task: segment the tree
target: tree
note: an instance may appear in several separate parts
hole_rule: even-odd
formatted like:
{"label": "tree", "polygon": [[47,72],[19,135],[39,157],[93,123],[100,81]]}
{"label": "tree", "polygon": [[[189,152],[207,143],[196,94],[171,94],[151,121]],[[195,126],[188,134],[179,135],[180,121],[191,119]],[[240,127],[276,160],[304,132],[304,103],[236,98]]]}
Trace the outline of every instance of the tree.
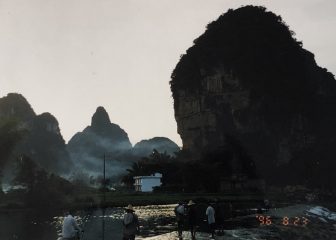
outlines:
{"label": "tree", "polygon": [[66,200],[65,196],[70,194],[74,192],[74,188],[72,184],[68,181],[60,177],[53,174],[49,174],[48,172],[36,164],[33,159],[26,156],[22,156],[17,159],[17,163],[16,174],[13,183],[21,185],[26,188],[26,192],[24,195],[24,201],[27,206],[37,208],[45,207],[46,208],[59,207],[64,204]]}
{"label": "tree", "polygon": [[88,187],[90,184],[90,176],[86,173],[80,170],[79,170],[72,172],[70,179],[71,183],[79,187]]}
{"label": "tree", "polygon": [[5,164],[16,145],[22,137],[24,133],[24,130],[18,128],[18,122],[14,120],[7,119],[5,120],[1,120],[0,123],[0,192],[2,192],[1,182],[2,174],[2,170]]}
{"label": "tree", "polygon": [[177,161],[175,157],[170,156],[167,152],[161,153],[154,148],[152,152],[148,157],[142,157],[139,161],[132,164],[131,168],[127,169],[128,174],[122,177],[122,182],[129,186],[133,185],[135,176],[144,176],[153,174],[158,172],[164,175],[162,181],[163,185],[169,185],[176,182],[181,182],[181,178],[179,174],[179,168],[182,164],[181,162]]}
{"label": "tree", "polygon": [[37,164],[30,158],[25,156],[22,156],[17,159],[16,174],[15,179],[14,177],[13,183],[16,184],[24,186],[27,190],[27,192],[31,192],[33,191],[36,184],[37,176],[41,176],[42,174],[40,173],[42,170],[38,168]]}

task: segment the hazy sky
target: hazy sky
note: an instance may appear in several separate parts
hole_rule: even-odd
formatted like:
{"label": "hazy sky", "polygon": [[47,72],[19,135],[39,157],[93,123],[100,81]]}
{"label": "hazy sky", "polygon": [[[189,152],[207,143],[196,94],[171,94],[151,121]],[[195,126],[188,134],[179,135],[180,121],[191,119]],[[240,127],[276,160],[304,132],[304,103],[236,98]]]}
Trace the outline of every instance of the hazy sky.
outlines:
{"label": "hazy sky", "polygon": [[63,136],[68,141],[74,134],[90,124],[92,114],[98,106],[104,106],[108,112],[112,122],[118,124],[127,132],[132,143],[156,136],[166,136],[181,145],[174,118],[173,103],[169,86],[170,76],[181,55],[192,45],[192,41],[205,31],[205,26],[230,8],[235,8],[246,4],[263,5],[270,10],[281,15],[295,33],[298,39],[303,41],[303,46],[314,53],[318,64],[336,74],[336,0],[256,0],[252,1],[238,0],[0,0],[0,98],[11,92],[17,92],[23,94],[31,104],[37,114],[48,111],[58,119]]}

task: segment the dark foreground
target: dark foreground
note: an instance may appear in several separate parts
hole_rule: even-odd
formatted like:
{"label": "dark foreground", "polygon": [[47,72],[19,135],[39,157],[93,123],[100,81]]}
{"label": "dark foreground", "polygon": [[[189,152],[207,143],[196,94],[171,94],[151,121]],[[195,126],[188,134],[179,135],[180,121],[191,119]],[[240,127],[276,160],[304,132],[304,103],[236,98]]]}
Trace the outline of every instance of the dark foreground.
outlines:
{"label": "dark foreground", "polygon": [[[313,205],[300,204],[277,208],[273,208],[262,213],[256,213],[257,209],[249,209],[250,214],[233,217],[225,220],[223,233],[217,232],[216,240],[231,240],[235,239],[250,240],[260,239],[275,240],[283,239],[286,240],[328,240],[334,239],[336,235],[336,213],[324,208]],[[55,240],[60,237],[61,225],[63,216],[46,217],[41,215],[36,215],[32,212],[28,211],[17,211],[6,214],[2,212],[0,215],[0,222],[1,226],[0,239],[9,240],[15,239],[30,240]],[[123,215],[123,208],[107,208],[104,213],[102,209],[97,209],[89,211],[79,211],[76,215],[77,220],[85,231],[81,240],[121,239],[121,219]],[[173,209],[175,205],[149,205],[136,207],[136,213],[139,215],[141,223],[141,233],[138,239],[168,240],[172,239],[176,239],[176,228],[174,217]],[[198,228],[197,239],[209,239],[209,235],[207,232],[206,223]],[[190,239],[187,230],[184,233],[184,239]]]}

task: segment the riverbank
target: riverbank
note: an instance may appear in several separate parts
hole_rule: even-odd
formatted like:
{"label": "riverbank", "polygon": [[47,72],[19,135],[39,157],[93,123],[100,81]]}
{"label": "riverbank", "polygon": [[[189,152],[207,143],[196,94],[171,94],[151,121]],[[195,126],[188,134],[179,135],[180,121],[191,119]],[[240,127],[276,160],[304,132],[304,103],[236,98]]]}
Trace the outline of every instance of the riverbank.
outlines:
{"label": "riverbank", "polygon": [[181,201],[186,202],[190,200],[200,203],[205,203],[211,201],[215,201],[229,203],[233,203],[237,209],[241,209],[254,207],[259,207],[263,205],[265,199],[268,199],[272,207],[283,207],[291,205],[304,203],[308,202],[314,204],[321,204],[331,209],[336,209],[336,204],[333,203],[336,196],[336,192],[308,189],[298,186],[281,188],[271,188],[265,193],[227,192],[229,193],[146,193],[127,191],[111,191],[103,192],[97,189],[87,188],[80,189],[65,196],[60,195],[56,199],[50,199],[42,204],[28,205],[26,199],[27,195],[22,192],[15,192],[0,196],[0,211],[10,211],[30,209],[49,209],[62,210],[71,208],[77,210],[118,207],[123,207],[129,204],[136,206],[175,204]]}
{"label": "riverbank", "polygon": [[[215,237],[218,240],[253,240],[258,239],[277,240],[281,239],[292,240],[327,240],[334,239],[336,235],[336,213],[320,206],[307,205],[302,204],[298,205],[294,205],[282,208],[277,208],[271,209],[263,215],[256,214],[240,217],[226,221],[226,223],[233,220],[239,224],[228,230],[228,226],[224,226],[224,233]],[[137,237],[136,240],[173,240],[178,239],[176,230],[171,232],[151,237]],[[206,239],[210,239],[209,233],[203,232],[198,232],[196,235],[196,239],[201,240]],[[251,221],[250,227],[243,227],[238,223],[243,221]],[[183,239],[187,240],[191,239],[189,232],[183,232]],[[265,216],[264,220],[261,216]]]}
{"label": "riverbank", "polygon": [[[283,207],[278,207],[272,208],[268,211],[261,212],[257,209],[247,209],[243,212],[237,209],[235,216],[225,218],[224,225],[224,234],[215,236],[217,240],[253,240],[258,239],[277,240],[281,239],[292,240],[328,240],[333,239],[336,234],[336,213],[323,207],[313,204],[296,204]],[[27,239],[23,236],[31,236],[35,239],[40,240],[48,239],[55,240],[60,233],[64,215],[44,216],[44,212],[36,212],[32,214],[25,212],[16,211],[8,214],[4,213],[0,213],[0,221],[5,228],[4,239],[11,239],[15,235],[17,239]],[[176,223],[174,211],[175,204],[169,205],[157,205],[135,206],[134,208],[136,213],[139,217],[141,229],[140,234],[137,238],[139,240],[173,240],[177,239],[176,228]],[[123,207],[116,208],[96,209],[78,211],[74,214],[81,227],[85,230],[83,239],[88,240],[102,239],[103,232],[106,239],[121,239],[122,229],[122,219],[125,212]],[[207,230],[206,222],[204,222],[206,204],[199,203],[197,206],[201,210],[198,215],[201,221],[198,229],[197,240],[210,239]],[[184,230],[184,239],[191,239],[186,227]]]}
{"label": "riverbank", "polygon": [[[263,202],[264,196],[261,194],[252,194],[232,193],[228,194],[218,193],[139,193],[133,192],[129,193],[113,192],[106,192],[104,197],[104,193],[97,191],[89,191],[85,192],[79,192],[71,196],[64,197],[63,202],[54,204],[52,207],[59,210],[71,208],[79,210],[86,209],[110,207],[123,207],[129,204],[136,206],[156,205],[175,204],[180,201],[184,201],[186,202],[192,199],[197,202],[219,201],[224,202],[234,202],[241,207],[254,206]],[[25,197],[24,194],[4,196],[0,202],[0,211],[8,211],[23,210],[27,208],[31,208],[31,206],[26,206],[24,201]],[[43,205],[39,205],[35,208],[43,208]],[[50,208],[50,204],[44,207]]]}
{"label": "riverbank", "polygon": [[[111,193],[106,194],[105,202],[106,206],[113,207],[121,207],[128,203],[139,206],[152,205],[175,204],[180,201],[186,202],[192,199],[197,202],[219,201],[228,202],[246,203],[249,202],[254,203],[258,202],[263,201],[264,197],[262,194],[248,194],[238,193],[234,194],[212,193],[133,193],[127,194]],[[104,204],[102,195],[100,195],[100,200],[99,204]]]}

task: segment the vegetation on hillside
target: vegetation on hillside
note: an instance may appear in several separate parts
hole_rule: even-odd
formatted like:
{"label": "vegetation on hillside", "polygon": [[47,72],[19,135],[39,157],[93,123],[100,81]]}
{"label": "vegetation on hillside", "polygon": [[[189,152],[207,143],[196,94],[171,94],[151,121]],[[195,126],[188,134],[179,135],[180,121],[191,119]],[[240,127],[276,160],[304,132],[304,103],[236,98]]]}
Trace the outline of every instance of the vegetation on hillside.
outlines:
{"label": "vegetation on hillside", "polygon": [[127,169],[128,174],[123,177],[122,182],[130,186],[134,183],[133,176],[147,176],[157,172],[163,174],[162,187],[157,190],[161,191],[182,192],[216,192],[220,191],[220,187],[221,181],[229,179],[236,175],[243,175],[249,179],[254,179],[258,178],[254,163],[251,157],[248,155],[239,142],[232,139],[227,145],[226,148],[220,149],[206,153],[199,159],[195,160],[187,153],[183,151],[179,152],[173,157],[165,153],[160,153],[154,149],[153,153],[149,156],[141,159],[140,161],[133,163],[132,168]]}
{"label": "vegetation on hillside", "polygon": [[19,129],[18,126],[18,122],[14,120],[7,119],[7,120],[4,119],[0,121],[0,194],[2,191],[2,187],[1,183],[2,173],[3,168],[10,156],[12,152],[16,145],[23,136],[24,135],[24,131]]}
{"label": "vegetation on hillside", "polygon": [[24,202],[25,206],[30,207],[42,207],[59,208],[63,206],[66,202],[67,198],[73,194],[75,190],[75,186],[68,181],[56,175],[49,173],[39,166],[30,158],[26,156],[22,156],[17,159],[15,176],[13,180],[13,184],[22,186],[24,188],[23,192]]}

